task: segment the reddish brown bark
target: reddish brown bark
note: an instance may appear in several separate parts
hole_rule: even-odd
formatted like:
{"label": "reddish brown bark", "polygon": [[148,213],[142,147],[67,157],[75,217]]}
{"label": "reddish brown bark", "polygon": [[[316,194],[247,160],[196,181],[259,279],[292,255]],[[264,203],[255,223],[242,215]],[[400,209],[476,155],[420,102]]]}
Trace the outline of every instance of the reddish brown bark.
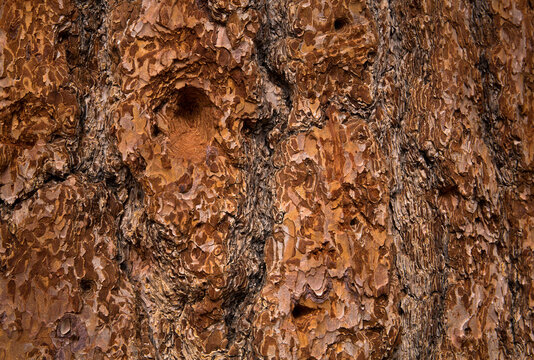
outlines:
{"label": "reddish brown bark", "polygon": [[534,263],[534,151],[533,64],[534,4],[530,1],[287,1],[15,0],[0,4],[0,359],[108,359],[530,359],[533,355]]}

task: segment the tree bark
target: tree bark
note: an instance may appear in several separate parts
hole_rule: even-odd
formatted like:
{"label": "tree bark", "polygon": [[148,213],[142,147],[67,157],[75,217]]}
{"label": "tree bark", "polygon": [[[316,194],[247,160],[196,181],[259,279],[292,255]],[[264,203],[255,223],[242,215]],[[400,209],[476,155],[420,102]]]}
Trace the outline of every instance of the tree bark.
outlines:
{"label": "tree bark", "polygon": [[533,1],[263,0],[11,0],[0,5],[0,359],[529,359],[534,357],[534,5]]}

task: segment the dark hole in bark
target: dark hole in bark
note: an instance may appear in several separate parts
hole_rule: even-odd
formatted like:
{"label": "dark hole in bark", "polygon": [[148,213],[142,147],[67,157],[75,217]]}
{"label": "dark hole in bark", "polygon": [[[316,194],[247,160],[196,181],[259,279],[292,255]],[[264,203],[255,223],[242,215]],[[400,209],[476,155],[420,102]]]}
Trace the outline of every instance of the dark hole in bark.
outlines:
{"label": "dark hole in bark", "polygon": [[85,292],[92,290],[94,283],[92,280],[84,278],[80,280],[80,289]]}
{"label": "dark hole in bark", "polygon": [[209,104],[209,100],[206,95],[199,89],[189,86],[187,86],[181,89],[177,97],[175,110],[177,115],[184,118],[192,125],[200,113],[203,106]]}
{"label": "dark hole in bark", "polygon": [[162,132],[158,125],[157,124],[153,124],[152,127],[152,136],[155,137],[156,137],[162,133]]}
{"label": "dark hole in bark", "polygon": [[119,265],[120,270],[123,271],[127,271],[128,269],[127,263],[125,262],[121,262]]}
{"label": "dark hole in bark", "polygon": [[345,18],[337,18],[334,22],[334,29],[336,30],[340,30],[347,26],[349,24],[349,20]]}
{"label": "dark hole in bark", "polygon": [[62,31],[58,33],[57,38],[57,43],[61,43],[68,39],[71,35],[70,34],[70,29],[69,29]]}
{"label": "dark hole in bark", "polygon": [[296,304],[293,309],[292,312],[292,316],[296,319],[307,315],[313,312],[315,309],[300,304]]}
{"label": "dark hole in bark", "polygon": [[440,196],[444,196],[451,195],[451,196],[457,193],[458,192],[458,188],[456,184],[444,184],[444,185],[438,188],[439,197]]}

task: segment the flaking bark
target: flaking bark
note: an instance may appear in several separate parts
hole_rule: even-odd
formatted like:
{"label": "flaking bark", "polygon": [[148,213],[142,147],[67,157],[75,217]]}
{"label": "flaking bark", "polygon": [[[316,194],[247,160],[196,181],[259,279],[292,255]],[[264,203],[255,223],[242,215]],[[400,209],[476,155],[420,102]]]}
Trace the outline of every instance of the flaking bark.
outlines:
{"label": "flaking bark", "polygon": [[0,359],[531,359],[534,355],[534,199],[533,194],[534,140],[533,5],[531,1],[357,1],[238,0],[234,1],[14,0],[0,4]]}

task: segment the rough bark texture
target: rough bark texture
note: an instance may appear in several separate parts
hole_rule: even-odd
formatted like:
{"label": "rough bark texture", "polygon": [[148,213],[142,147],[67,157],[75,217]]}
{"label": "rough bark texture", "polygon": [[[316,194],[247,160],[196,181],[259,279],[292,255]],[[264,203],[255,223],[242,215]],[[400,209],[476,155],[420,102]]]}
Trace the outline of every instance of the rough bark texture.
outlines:
{"label": "rough bark texture", "polygon": [[317,0],[9,0],[0,2],[0,359],[531,359],[534,355],[534,2],[530,0],[485,1]]}

